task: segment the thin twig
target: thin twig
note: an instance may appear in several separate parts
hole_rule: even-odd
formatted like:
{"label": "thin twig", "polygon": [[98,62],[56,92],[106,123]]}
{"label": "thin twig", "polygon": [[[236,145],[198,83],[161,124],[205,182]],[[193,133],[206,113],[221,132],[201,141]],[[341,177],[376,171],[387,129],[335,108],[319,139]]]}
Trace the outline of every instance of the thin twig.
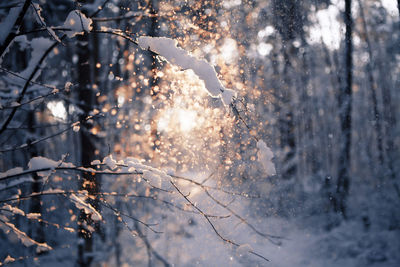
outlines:
{"label": "thin twig", "polygon": [[241,221],[241,222],[245,224],[256,233],[261,236],[265,238],[273,244],[276,245],[281,245],[281,243],[282,242],[273,240],[274,239],[286,239],[284,238],[279,236],[268,234],[261,232],[258,230],[251,224],[248,221],[238,214],[232,209],[227,205],[224,204],[217,199],[213,196],[211,195],[207,189],[204,189],[205,193],[216,203],[228,211]]}
{"label": "thin twig", "polygon": [[[27,12],[31,1],[29,0],[25,0],[24,4],[21,10],[15,23],[13,28],[16,27],[18,32],[20,27],[21,27],[24,17]],[[11,43],[17,35],[16,32],[11,31],[6,38],[3,43],[3,44],[0,45],[0,57],[2,57],[5,52],[7,48]]]}
{"label": "thin twig", "polygon": [[[30,82],[36,74],[37,72],[40,68],[43,62],[50,52],[57,46],[58,42],[54,42],[44,53],[37,64],[27,80],[17,100],[17,103],[20,103],[23,99],[26,92],[30,84]],[[0,135],[4,132],[7,127],[12,120],[19,106],[15,106],[17,107],[14,107],[6,120],[3,124],[0,130]]]}
{"label": "thin twig", "polygon": [[[145,245],[148,252],[150,254],[153,254],[155,257],[163,263],[165,267],[167,267],[172,266],[155,250],[154,249],[151,244],[147,238],[143,233],[141,230],[139,225],[135,221],[135,228],[138,234],[139,238],[141,238]],[[149,256],[149,264],[150,262],[150,257],[151,259],[150,255]]]}
{"label": "thin twig", "polygon": [[[40,86],[54,90],[57,89],[55,90],[61,91],[65,89],[58,89],[57,87],[49,85],[44,84],[39,82],[33,81],[29,81],[31,84],[35,84]],[[8,73],[14,76],[24,80],[27,81],[28,79],[18,74],[0,66],[0,70]]]}
{"label": "thin twig", "polygon": [[[213,230],[220,239],[229,244],[233,245],[237,247],[241,247],[239,246],[241,245],[231,240],[226,238],[220,234],[216,228],[207,215],[190,200],[189,199],[186,195],[183,194],[173,181],[170,181],[171,183],[180,195],[193,207],[204,217],[212,228]],[[261,255],[251,250],[250,249],[249,253],[254,255],[264,260],[269,262],[269,259],[268,259]]]}
{"label": "thin twig", "polygon": [[224,193],[235,196],[240,196],[248,198],[260,198],[260,196],[258,195],[252,195],[247,193],[235,192],[229,191],[221,188],[210,186],[205,185],[202,183],[197,182],[191,179],[185,177],[173,175],[171,175],[171,177],[189,182],[198,186],[204,189],[211,189],[223,192]]}
{"label": "thin twig", "polygon": [[114,214],[120,217],[122,215],[139,223],[143,225],[149,229],[153,232],[158,234],[162,234],[163,232],[158,231],[152,228],[152,226],[156,226],[159,224],[152,224],[146,223],[134,217],[119,210],[118,210],[104,200],[100,200],[99,203],[103,206],[112,210]]}

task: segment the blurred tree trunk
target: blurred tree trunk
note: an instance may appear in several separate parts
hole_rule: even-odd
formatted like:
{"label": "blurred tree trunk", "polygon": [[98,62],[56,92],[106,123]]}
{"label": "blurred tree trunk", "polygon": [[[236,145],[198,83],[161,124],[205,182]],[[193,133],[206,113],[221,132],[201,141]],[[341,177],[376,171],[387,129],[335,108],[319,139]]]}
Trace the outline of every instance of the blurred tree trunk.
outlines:
{"label": "blurred tree trunk", "polygon": [[379,113],[377,95],[376,90],[377,92],[377,86],[374,78],[373,71],[373,63],[374,65],[373,57],[371,41],[370,41],[367,24],[366,22],[364,10],[361,0],[358,0],[359,7],[360,11],[360,16],[363,27],[364,34],[365,40],[367,46],[367,50],[369,57],[366,67],[366,72],[368,79],[368,83],[370,90],[372,100],[374,117],[373,126],[375,130],[377,137],[377,145],[378,155],[379,167],[382,168],[384,161],[384,157],[382,141],[383,135],[381,124],[381,117]]}
{"label": "blurred tree trunk", "polygon": [[[36,118],[37,110],[33,110],[27,114],[27,121],[28,129],[30,137],[27,141],[28,144],[32,143],[40,135],[40,131],[44,131],[41,129],[36,127],[37,123]],[[32,237],[35,240],[41,243],[45,243],[45,235],[44,228],[45,226],[43,222],[36,222],[30,221],[28,235]],[[42,198],[40,195],[30,199],[29,213],[35,213],[42,214]],[[32,173],[33,182],[31,185],[31,193],[33,194],[41,192],[43,183],[42,178],[36,173]],[[39,150],[40,144],[38,145],[34,145],[29,147],[28,152],[28,161],[32,158],[44,154]],[[27,58],[26,51],[20,52],[19,50],[18,57],[18,64],[22,64],[24,69],[28,64]],[[26,23],[22,22],[20,29],[25,30]],[[42,114],[43,110],[40,106],[38,114]]]}
{"label": "blurred tree trunk", "polygon": [[345,0],[345,6],[344,21],[346,26],[345,39],[345,82],[339,95],[339,111],[342,136],[340,147],[338,167],[338,176],[336,192],[334,202],[334,208],[336,212],[341,213],[344,218],[347,218],[346,207],[346,200],[348,196],[350,180],[350,175],[349,175],[351,164],[351,143],[352,123],[352,119],[351,115],[352,111],[352,88],[353,76],[352,71],[353,67],[352,56],[353,51],[352,38],[352,30],[353,24],[351,10],[351,0]]}
{"label": "blurred tree trunk", "polygon": [[280,104],[277,111],[279,113],[280,145],[284,156],[282,160],[281,176],[285,178],[291,178],[297,173],[297,164],[296,160],[297,148],[295,133],[294,111],[296,107],[293,100],[293,78],[295,74],[295,66],[292,65],[291,60],[297,58],[295,46],[294,48],[293,43],[298,37],[303,40],[302,36],[304,35],[303,28],[303,16],[300,2],[295,0],[274,0],[273,3],[274,21],[274,25],[280,34],[282,41],[282,51],[284,62],[282,77],[282,88],[280,96]]}
{"label": "blurred tree trunk", "polygon": [[397,0],[397,8],[398,6],[399,16],[400,14],[400,0]]}
{"label": "blurred tree trunk", "polygon": [[378,164],[374,164],[374,158],[371,163],[372,163],[373,169],[376,173],[382,173],[385,162],[384,156],[383,145],[383,139],[382,122],[381,124],[382,119],[378,109],[377,86],[374,77],[373,67],[375,63],[374,60],[374,56],[372,52],[372,45],[370,40],[369,35],[367,24],[364,11],[363,3],[359,0],[358,0],[358,4],[360,11],[360,16],[364,33],[365,42],[367,46],[367,52],[369,56],[366,66],[366,73],[368,80],[368,85],[370,90],[373,108],[374,119],[372,124],[375,130],[377,144],[378,160]]}
{"label": "blurred tree trunk", "polygon": [[[41,243],[45,243],[44,224],[41,222],[30,222],[30,226],[28,234],[30,236],[35,240]],[[32,198],[30,204],[29,213],[35,213],[42,214],[42,198],[39,196]],[[33,173],[32,177],[34,181],[31,186],[31,194],[40,193],[41,189],[41,186],[43,182],[41,178],[37,173]],[[35,111],[28,113],[28,125],[29,131],[32,136],[37,136],[35,126]],[[37,157],[42,154],[38,150],[37,145],[29,147],[29,158]],[[35,140],[29,139],[28,144]]]}
{"label": "blurred tree trunk", "polygon": [[[153,55],[151,55],[151,67],[150,76],[151,74],[149,86],[150,90],[150,94],[152,98],[153,103],[156,103],[158,99],[159,88],[158,86],[159,80],[157,76],[157,69],[158,65],[157,58]],[[149,13],[152,15],[150,19],[150,26],[148,34],[149,36],[156,37],[158,36],[158,1],[150,0],[149,3]],[[151,123],[152,128],[151,129],[151,137],[153,146],[153,150],[152,159],[154,160],[156,159],[157,151],[160,146],[160,137],[157,128],[157,123]],[[154,118],[154,115],[151,115],[152,119]]]}
{"label": "blurred tree trunk", "polygon": [[[96,107],[97,103],[96,92],[93,86],[97,81],[97,71],[95,67],[98,57],[98,43],[96,35],[91,35],[85,34],[78,37],[77,49],[78,59],[78,78],[79,89],[78,98],[82,112],[80,119],[81,121],[86,120],[80,124],[81,165],[85,167],[89,167],[96,156],[96,140],[95,136],[91,134],[90,129],[92,125],[85,119],[89,116],[91,111]],[[78,223],[78,235],[79,239],[78,248],[78,266],[90,266],[93,260],[94,244],[93,234],[89,228],[94,228],[96,233],[99,233],[99,225],[94,222],[85,212],[81,211]],[[94,175],[89,172],[83,172],[80,184],[80,190],[86,190],[89,196],[93,196],[93,200],[89,197],[88,202],[98,211],[99,205],[96,193],[100,192],[101,182],[99,175]],[[94,29],[97,26],[93,25]]]}

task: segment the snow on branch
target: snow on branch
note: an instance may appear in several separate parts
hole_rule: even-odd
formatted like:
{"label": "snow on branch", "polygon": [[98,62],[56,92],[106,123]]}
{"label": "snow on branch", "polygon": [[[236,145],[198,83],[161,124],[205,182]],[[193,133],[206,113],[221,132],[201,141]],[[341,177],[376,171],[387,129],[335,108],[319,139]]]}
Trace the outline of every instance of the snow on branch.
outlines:
{"label": "snow on branch", "polygon": [[235,92],[232,90],[224,88],[220,80],[218,79],[217,74],[213,66],[204,59],[198,59],[190,54],[182,48],[177,47],[178,41],[173,39],[164,37],[156,37],[142,36],[138,38],[138,45],[143,49],[147,49],[157,53],[171,63],[185,69],[192,69],[195,74],[204,82],[208,93],[215,98],[221,97],[224,104],[228,105],[232,102]]}
{"label": "snow on branch", "polygon": [[[42,63],[41,60],[43,56],[49,48],[53,45],[53,41],[48,38],[43,37],[33,38],[32,40],[28,40],[25,36],[19,36],[14,39],[20,46],[24,48],[29,48],[28,47],[32,49],[31,54],[31,58],[30,58],[26,68],[24,70],[17,74],[21,79],[17,84],[25,83],[33,72],[36,67],[37,66]],[[34,76],[30,81],[35,81],[40,74],[40,69]]]}
{"label": "snow on branch", "polygon": [[86,17],[81,11],[77,10],[74,10],[69,13],[63,25],[63,27],[68,29],[70,30],[66,31],[66,35],[70,38],[74,37],[77,35],[83,35],[85,31],[86,32],[90,32],[92,28],[92,21],[91,19]]}
{"label": "snow on branch", "polygon": [[52,38],[58,42],[61,43],[61,41],[59,37],[55,34],[54,30],[47,26],[43,17],[41,13],[42,11],[42,9],[39,4],[36,4],[31,2],[31,6],[32,6],[35,12],[37,21],[40,24],[44,27]]}
{"label": "snow on branch", "polygon": [[86,214],[90,215],[92,220],[95,221],[100,221],[102,220],[102,216],[100,214],[93,206],[86,202],[85,201],[86,196],[81,194],[77,195],[78,194],[72,194],[71,193],[70,198],[74,203],[77,208],[84,211]]}
{"label": "snow on branch", "polygon": [[15,234],[18,239],[27,247],[29,247],[35,245],[37,246],[36,249],[37,252],[43,252],[47,251],[52,250],[52,247],[51,247],[45,243],[41,243],[36,241],[31,238],[24,232],[20,230],[13,224],[7,221],[7,220],[8,219],[3,216],[1,216],[0,221],[0,229],[2,229],[7,235],[10,231]]}
{"label": "snow on branch", "polygon": [[273,162],[271,161],[274,156],[272,150],[268,147],[264,141],[260,140],[257,143],[258,152],[257,154],[259,162],[261,163],[267,175],[270,176],[275,175],[276,173],[275,167]]}
{"label": "snow on branch", "polygon": [[0,175],[0,182],[3,178],[7,177],[11,176],[11,177],[16,175],[19,177],[16,179],[14,179],[7,183],[0,183],[0,191],[2,191],[15,186],[22,184],[26,182],[31,182],[35,181],[30,177],[27,177],[19,174],[23,173],[23,169],[20,167],[16,167],[11,169],[10,169],[5,172],[1,172]]}
{"label": "snow on branch", "polygon": [[[160,191],[169,192],[168,190],[162,188],[162,185],[166,183],[169,184],[171,178],[182,180],[189,182],[205,190],[214,190],[234,196],[239,196],[247,198],[259,198],[260,196],[247,193],[230,191],[219,187],[215,187],[202,184],[191,179],[176,175],[172,173],[168,173],[153,167],[143,164],[140,160],[130,157],[116,162],[111,155],[105,157],[102,161],[98,160],[91,161],[92,166],[95,167],[106,166],[108,169],[101,170],[92,168],[78,167],[71,163],[60,161],[56,161],[43,157],[35,157],[30,160],[28,165],[28,169],[24,170],[20,167],[14,168],[0,174],[0,186],[0,190],[26,182],[30,182],[34,181],[28,176],[34,172],[41,176],[47,176],[53,171],[65,171],[88,172],[96,174],[117,175],[138,175],[151,187]],[[12,180],[6,185],[1,183],[2,182],[6,182]]]}
{"label": "snow on branch", "polygon": [[[53,170],[58,167],[69,167],[71,168],[76,167],[71,163],[65,163],[61,161],[56,161],[43,157],[34,157],[29,161],[28,166],[29,170],[37,170],[46,169]],[[48,176],[50,173],[50,171],[46,171],[44,172],[38,172],[37,174],[40,176]]]}

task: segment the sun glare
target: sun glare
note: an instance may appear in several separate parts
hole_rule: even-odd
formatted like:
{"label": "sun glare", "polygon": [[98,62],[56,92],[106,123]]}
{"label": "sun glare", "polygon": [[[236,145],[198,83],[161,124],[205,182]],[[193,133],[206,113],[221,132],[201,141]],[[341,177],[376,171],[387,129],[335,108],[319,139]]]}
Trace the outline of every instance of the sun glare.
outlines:
{"label": "sun glare", "polygon": [[197,126],[196,125],[197,114],[195,111],[191,110],[188,110],[180,109],[176,112],[178,113],[178,118],[181,131],[186,132],[188,132]]}
{"label": "sun glare", "polygon": [[67,112],[65,107],[62,101],[50,101],[47,105],[47,107],[50,111],[54,117],[63,120],[65,120],[67,116]]}
{"label": "sun glare", "polygon": [[196,127],[198,120],[198,113],[194,110],[178,108],[171,108],[163,113],[158,122],[157,126],[157,130],[161,132],[165,132],[172,131],[178,129],[183,133],[187,133],[191,131]]}

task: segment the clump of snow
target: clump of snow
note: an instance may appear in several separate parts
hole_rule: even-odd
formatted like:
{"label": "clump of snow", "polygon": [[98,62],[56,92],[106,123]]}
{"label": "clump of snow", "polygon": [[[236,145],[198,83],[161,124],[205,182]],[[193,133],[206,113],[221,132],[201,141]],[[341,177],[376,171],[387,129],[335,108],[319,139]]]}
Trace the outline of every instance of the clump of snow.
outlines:
{"label": "clump of snow", "polygon": [[66,31],[66,33],[69,38],[71,38],[77,35],[83,35],[85,31],[86,32],[89,32],[92,28],[92,21],[91,19],[86,17],[81,11],[77,10],[74,10],[69,13],[63,25],[63,27],[67,28],[70,30]]}
{"label": "clump of snow", "polygon": [[4,221],[0,223],[0,229],[2,229],[7,235],[10,229],[24,245],[28,247],[35,245],[37,246],[37,251],[41,252],[48,251],[52,249],[50,246],[45,243],[40,243],[36,241],[31,238],[24,232],[20,230],[13,224],[9,222],[5,221]]}
{"label": "clump of snow", "polygon": [[[104,158],[102,163],[106,165],[106,166],[112,170],[116,169],[117,167],[117,162],[113,159],[112,155],[108,156],[107,156]],[[96,165],[95,163],[94,165]]]}
{"label": "clump of snow", "polygon": [[42,216],[41,215],[40,213],[27,213],[26,216],[28,219],[33,219],[31,220],[38,219]]}
{"label": "clump of snow", "polygon": [[274,156],[272,150],[268,147],[264,141],[260,140],[257,142],[258,154],[257,152],[258,160],[262,165],[265,171],[268,176],[275,175],[276,173],[275,167],[273,162],[271,161]]}
{"label": "clump of snow", "polygon": [[[169,182],[171,178],[170,173],[172,172],[166,172],[150,166],[143,164],[142,161],[132,157],[127,157],[122,163],[127,166],[122,168],[122,171],[127,171],[129,172],[143,174],[143,179],[149,183],[150,185],[158,188],[162,188],[168,184],[169,186]],[[140,182],[141,177],[139,177],[138,181]]]}
{"label": "clump of snow", "polygon": [[57,167],[63,167],[74,168],[75,166],[74,164],[66,162],[59,161],[55,161],[48,158],[39,156],[39,157],[32,157],[28,164],[28,168],[31,170],[47,169],[48,168],[53,169]]}
{"label": "clump of snow", "polygon": [[73,125],[73,131],[75,132],[79,132],[80,128],[79,123],[78,122],[77,124]]}
{"label": "clump of snow", "polygon": [[[53,169],[60,167],[74,168],[76,166],[73,164],[60,161],[55,161],[48,158],[39,156],[40,157],[34,157],[29,161],[28,166],[29,170]],[[50,171],[46,171],[42,172],[38,172],[39,177],[40,176],[46,176],[50,174]]]}
{"label": "clump of snow", "polygon": [[232,90],[224,88],[221,82],[218,78],[215,69],[206,60],[202,59],[200,60],[190,54],[181,48],[177,47],[178,41],[173,39],[164,37],[157,37],[141,36],[138,40],[139,46],[143,49],[148,49],[157,53],[171,63],[185,69],[192,69],[199,78],[204,81],[207,92],[214,98],[220,97],[225,105],[229,105],[232,101],[235,92]]}
{"label": "clump of snow", "polygon": [[65,90],[68,92],[71,88],[73,85],[71,82],[67,81],[64,86]]}
{"label": "clump of snow", "polygon": [[100,165],[101,163],[101,161],[99,160],[93,160],[91,163],[91,165]]}
{"label": "clump of snow", "polygon": [[81,195],[70,194],[70,198],[74,203],[77,208],[83,210],[86,214],[91,215],[91,219],[95,221],[99,221],[102,220],[102,217],[98,211],[92,206],[88,203],[87,204]]}
{"label": "clump of snow", "polygon": [[221,97],[221,98],[224,104],[227,105],[231,104],[231,103],[233,99],[236,95],[236,93],[232,90],[226,89],[222,92]]}
{"label": "clump of snow", "polygon": [[24,216],[25,214],[25,212],[20,209],[16,207],[14,207],[8,204],[1,206],[2,211],[3,210],[6,210],[12,212],[14,214],[16,214]]}
{"label": "clump of snow", "polygon": [[3,264],[5,264],[15,262],[15,258],[14,258],[9,255],[6,255],[8,256],[4,259]]}
{"label": "clump of snow", "polygon": [[48,168],[52,169],[57,167],[59,163],[59,162],[43,157],[34,157],[29,161],[28,166],[28,168],[31,170],[45,169]]}
{"label": "clump of snow", "polygon": [[22,171],[24,170],[20,167],[16,167],[11,169],[10,169],[5,172],[1,172],[0,174],[0,178],[2,178],[13,175],[20,173],[24,172]]}
{"label": "clump of snow", "polygon": [[162,186],[162,177],[160,175],[153,173],[155,172],[147,171],[143,171],[143,179],[144,179],[150,183],[152,185],[156,187],[161,188]]}

